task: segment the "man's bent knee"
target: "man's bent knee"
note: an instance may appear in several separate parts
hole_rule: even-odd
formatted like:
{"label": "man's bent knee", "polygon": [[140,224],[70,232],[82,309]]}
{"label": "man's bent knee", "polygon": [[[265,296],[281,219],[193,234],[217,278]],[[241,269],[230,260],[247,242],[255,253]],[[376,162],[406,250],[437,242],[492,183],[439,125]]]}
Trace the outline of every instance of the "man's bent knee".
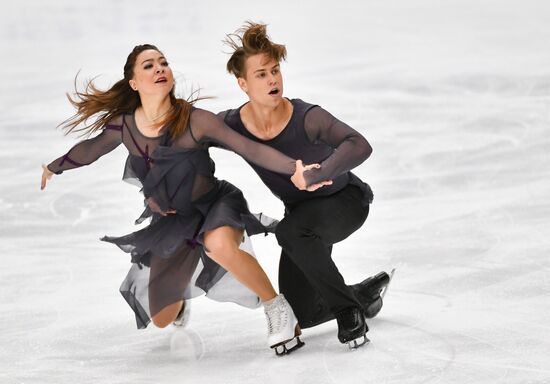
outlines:
{"label": "man's bent knee", "polygon": [[279,244],[283,248],[293,243],[298,234],[298,231],[292,221],[287,219],[283,219],[277,226],[275,232],[276,237]]}

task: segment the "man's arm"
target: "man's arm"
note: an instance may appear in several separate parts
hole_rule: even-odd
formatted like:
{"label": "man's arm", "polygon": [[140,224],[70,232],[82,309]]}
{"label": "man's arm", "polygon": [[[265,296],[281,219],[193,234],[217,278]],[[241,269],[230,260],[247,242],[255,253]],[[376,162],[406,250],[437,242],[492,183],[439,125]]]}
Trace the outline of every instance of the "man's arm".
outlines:
{"label": "man's arm", "polygon": [[321,107],[314,107],[306,114],[304,123],[306,132],[311,142],[320,141],[334,148],[334,152],[326,159],[321,163],[321,167],[304,172],[304,176],[308,185],[314,184],[324,180],[331,180],[340,175],[351,170],[366,160],[372,152],[372,148],[364,136],[336,118]]}

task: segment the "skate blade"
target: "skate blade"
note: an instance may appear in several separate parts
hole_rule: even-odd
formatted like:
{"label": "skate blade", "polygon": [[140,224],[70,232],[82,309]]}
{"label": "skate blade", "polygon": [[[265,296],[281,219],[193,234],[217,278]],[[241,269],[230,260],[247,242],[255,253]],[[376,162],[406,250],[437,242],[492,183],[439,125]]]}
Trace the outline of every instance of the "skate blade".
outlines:
{"label": "skate blade", "polygon": [[389,287],[391,283],[395,272],[395,268],[393,268],[390,273],[389,276],[389,280],[387,285],[385,286],[380,294],[380,296],[383,300],[386,294]]}
{"label": "skate blade", "polygon": [[286,342],[286,343],[271,347],[275,350],[276,355],[279,356],[287,355],[300,348],[304,346],[306,344],[305,343],[301,341],[299,337],[298,336]]}
{"label": "skate blade", "polygon": [[295,329],[294,336],[275,344],[270,346],[270,348],[274,348],[285,344],[289,342],[302,334],[301,329],[299,326],[299,324],[296,324]]}
{"label": "skate blade", "polygon": [[363,335],[362,337],[352,340],[348,342],[348,346],[350,350],[355,350],[364,345],[370,342],[370,340],[365,336],[367,335]]}

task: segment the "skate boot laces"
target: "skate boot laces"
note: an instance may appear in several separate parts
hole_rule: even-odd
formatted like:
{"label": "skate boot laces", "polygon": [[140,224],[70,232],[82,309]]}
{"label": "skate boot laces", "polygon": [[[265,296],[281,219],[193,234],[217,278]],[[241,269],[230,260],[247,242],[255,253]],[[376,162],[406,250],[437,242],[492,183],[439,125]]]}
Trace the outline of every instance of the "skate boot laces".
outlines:
{"label": "skate boot laces", "polygon": [[300,348],[305,344],[300,339],[301,331],[297,320],[291,307],[281,293],[271,304],[264,307],[264,311],[267,319],[268,335],[268,344],[270,348],[275,349],[276,354],[279,356],[288,354]]}
{"label": "skate boot laces", "polygon": [[287,326],[289,316],[283,299],[278,296],[274,302],[269,306],[264,309],[266,315],[268,326],[268,335],[278,334],[283,328]]}

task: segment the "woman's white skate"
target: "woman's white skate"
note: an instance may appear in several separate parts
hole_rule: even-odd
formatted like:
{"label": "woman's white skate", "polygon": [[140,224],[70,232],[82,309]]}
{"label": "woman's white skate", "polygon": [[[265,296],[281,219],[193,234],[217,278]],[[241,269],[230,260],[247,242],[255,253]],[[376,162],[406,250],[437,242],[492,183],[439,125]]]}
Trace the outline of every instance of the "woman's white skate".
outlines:
{"label": "woman's white skate", "polygon": [[173,323],[174,326],[181,328],[185,327],[189,320],[190,313],[191,309],[190,310],[191,305],[190,300],[183,300],[183,305],[179,313]]}
{"label": "woman's white skate", "polygon": [[279,294],[272,303],[264,307],[265,312],[268,325],[268,344],[270,348],[274,349],[277,356],[286,355],[302,347],[305,343],[300,340],[301,331],[296,317],[291,307],[282,294]]}

